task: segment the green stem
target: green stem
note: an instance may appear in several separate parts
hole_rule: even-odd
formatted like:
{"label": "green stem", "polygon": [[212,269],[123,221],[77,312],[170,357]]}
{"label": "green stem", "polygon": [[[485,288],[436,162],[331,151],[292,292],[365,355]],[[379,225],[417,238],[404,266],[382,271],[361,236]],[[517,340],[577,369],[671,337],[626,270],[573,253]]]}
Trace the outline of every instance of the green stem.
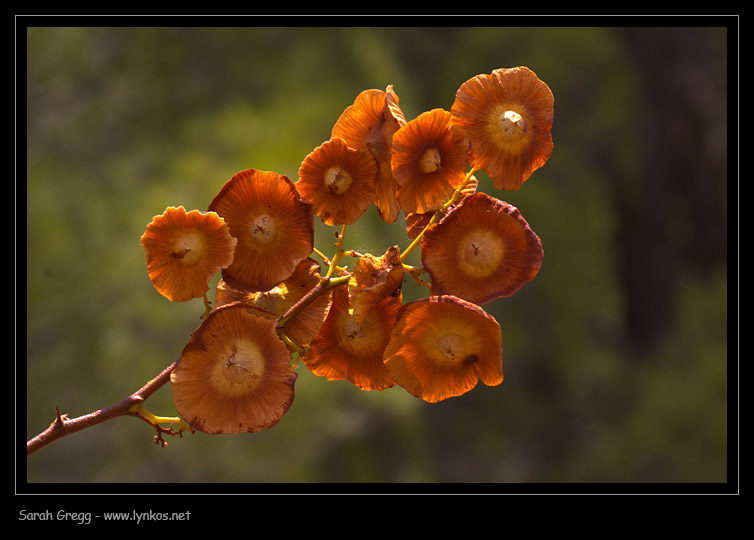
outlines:
{"label": "green stem", "polygon": [[344,255],[345,253],[342,249],[342,245],[344,238],[346,230],[346,225],[343,225],[340,233],[336,233],[338,239],[335,245],[336,251],[330,263],[326,276],[328,278],[332,277],[338,267],[337,264]]}
{"label": "green stem", "polygon": [[278,327],[276,332],[280,339],[287,345],[300,355],[304,352],[304,349],[288,337],[286,333],[284,328]]}
{"label": "green stem", "polygon": [[209,315],[211,311],[211,304],[206,293],[205,293],[203,298],[205,309],[205,311],[200,318],[203,320],[207,318]]}
{"label": "green stem", "polygon": [[423,286],[430,287],[430,283],[421,278],[420,275],[427,271],[422,267],[416,267],[409,265],[405,263],[402,263],[403,268],[405,273],[411,276],[418,284]]}
{"label": "green stem", "polygon": [[331,260],[324,254],[315,247],[314,249],[313,247],[313,252],[321,258],[325,264],[329,266],[331,264]]}
{"label": "green stem", "polygon": [[347,269],[338,266],[339,260],[344,256],[361,256],[354,251],[343,251],[342,246],[346,229],[344,224],[339,234],[336,230],[337,243],[335,243],[336,251],[331,260],[318,250],[314,250],[315,254],[321,257],[329,266],[325,276],[321,278],[317,285],[310,290],[279,319],[277,323],[277,333],[281,340],[289,346],[300,355],[304,353],[304,348],[294,342],[285,332],[285,328],[289,321],[295,317],[319,297],[334,288],[347,283],[350,274],[342,275],[335,278],[332,277],[336,271],[342,272]]}
{"label": "green stem", "polygon": [[143,403],[137,403],[129,408],[128,413],[137,416],[141,417],[146,421],[155,427],[157,427],[161,424],[176,424],[180,432],[187,431],[194,432],[193,428],[183,422],[183,420],[179,417],[165,417],[157,416],[148,411],[143,405]]}
{"label": "green stem", "polygon": [[424,234],[430,226],[440,221],[450,207],[457,202],[461,195],[463,189],[470,180],[476,170],[472,168],[467,174],[464,180],[454,192],[448,201],[435,212],[427,225],[422,230],[408,247],[408,248],[401,253],[401,261],[405,261],[411,253],[421,242]]}

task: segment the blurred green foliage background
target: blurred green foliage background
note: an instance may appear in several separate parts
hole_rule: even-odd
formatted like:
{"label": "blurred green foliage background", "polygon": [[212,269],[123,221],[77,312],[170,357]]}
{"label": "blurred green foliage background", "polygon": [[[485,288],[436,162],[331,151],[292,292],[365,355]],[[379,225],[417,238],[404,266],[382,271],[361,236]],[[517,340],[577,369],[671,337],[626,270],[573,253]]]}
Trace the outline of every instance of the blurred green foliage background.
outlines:
{"label": "blurred green foliage background", "polygon": [[[54,406],[74,417],[114,403],[135,391],[179,356],[202,311],[202,300],[172,305],[150,285],[139,239],[150,220],[170,206],[204,210],[226,180],[247,167],[275,171],[295,180],[302,158],[327,139],[336,120],[361,90],[393,85],[408,120],[431,108],[450,109],[458,86],[474,75],[502,67],[529,66],[555,94],[554,152],[550,161],[515,192],[498,192],[481,173],[481,190],[516,205],[543,242],[545,256],[541,274],[512,297],[484,305],[502,324],[505,382],[430,406],[398,388],[366,393],[346,382],[327,382],[299,366],[294,405],[275,428],[255,434],[215,436],[199,433],[169,440],[164,450],[152,443],[153,429],[133,417],[119,418],[55,442],[26,460],[27,483],[237,482],[498,482],[710,482],[728,482],[727,211],[727,21],[718,27],[681,28],[245,27],[26,28],[27,129],[26,242],[26,366],[19,354],[19,390],[26,374],[26,438],[39,434],[54,418]],[[402,223],[384,224],[373,208],[349,231],[345,247],[380,254],[392,245],[408,246]],[[152,413],[175,416],[169,384],[145,403]],[[317,248],[332,254],[333,232],[316,219]],[[426,296],[427,290],[407,281],[405,299]],[[266,20],[250,18],[238,22],[266,24]]]}

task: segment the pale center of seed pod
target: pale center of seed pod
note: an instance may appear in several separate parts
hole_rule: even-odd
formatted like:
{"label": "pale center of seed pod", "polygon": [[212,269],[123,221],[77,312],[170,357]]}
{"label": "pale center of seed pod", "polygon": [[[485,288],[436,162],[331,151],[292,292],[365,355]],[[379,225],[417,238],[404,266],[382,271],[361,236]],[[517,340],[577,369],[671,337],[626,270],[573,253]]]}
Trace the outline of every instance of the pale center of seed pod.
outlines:
{"label": "pale center of seed pod", "polygon": [[363,322],[359,323],[356,320],[349,316],[348,320],[346,321],[342,332],[343,342],[355,347],[364,341],[368,334]]}
{"label": "pale center of seed pod", "polygon": [[237,341],[232,344],[225,357],[218,364],[213,381],[216,388],[224,395],[235,396],[248,394],[258,386],[263,376],[265,365],[264,358],[260,350],[252,341]]}
{"label": "pale center of seed pod", "polygon": [[419,168],[421,172],[426,174],[435,172],[441,169],[441,157],[437,147],[429,147],[424,151],[419,160]]}
{"label": "pale center of seed pod", "polygon": [[340,342],[340,346],[349,352],[361,355],[367,355],[371,354],[379,347],[384,345],[379,342],[378,331],[379,321],[373,310],[361,322],[357,322],[351,314],[344,314],[341,324]]}
{"label": "pale center of seed pod", "polygon": [[470,233],[458,244],[459,254],[459,264],[463,272],[468,275],[477,278],[488,277],[497,271],[504,254],[503,241],[491,231],[477,230]]}
{"label": "pale center of seed pod", "polygon": [[353,181],[353,180],[350,174],[339,166],[333,166],[326,171],[324,175],[324,181],[327,188],[330,193],[336,195],[340,195],[348,191]]}
{"label": "pale center of seed pod", "polygon": [[512,110],[508,110],[501,114],[498,120],[498,127],[502,135],[509,137],[522,137],[526,132],[527,127],[526,122],[520,114]]}
{"label": "pale center of seed pod", "polygon": [[254,241],[260,244],[268,244],[276,240],[277,234],[277,228],[274,218],[267,214],[259,214],[252,222],[250,228],[250,234]]}
{"label": "pale center of seed pod", "polygon": [[466,356],[466,346],[465,339],[461,336],[454,334],[444,334],[437,340],[436,345],[439,352],[439,360],[444,363],[451,364],[461,363]]}
{"label": "pale center of seed pod", "polygon": [[195,231],[187,231],[179,236],[174,243],[172,253],[172,257],[181,264],[188,266],[195,264],[203,257],[206,252],[206,243],[201,235]]}

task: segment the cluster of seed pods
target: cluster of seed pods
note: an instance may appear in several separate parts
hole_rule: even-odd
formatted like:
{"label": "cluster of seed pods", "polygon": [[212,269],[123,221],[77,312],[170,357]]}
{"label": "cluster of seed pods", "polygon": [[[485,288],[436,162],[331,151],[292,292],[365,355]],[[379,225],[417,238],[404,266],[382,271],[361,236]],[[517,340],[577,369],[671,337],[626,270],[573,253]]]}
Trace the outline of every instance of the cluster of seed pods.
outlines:
{"label": "cluster of seed pods", "polygon": [[[553,95],[548,86],[525,66],[474,76],[459,87],[450,110],[434,109],[406,121],[393,88],[362,91],[334,124],[330,137],[303,159],[295,182],[279,173],[250,169],[239,172],[222,185],[205,212],[172,206],[151,221],[141,239],[150,279],[160,294],[177,303],[204,296],[206,311],[200,325],[192,334],[171,377],[175,405],[180,415],[195,429],[209,433],[254,432],[274,426],[293,404],[299,361],[315,375],[351,383],[366,391],[398,387],[431,404],[469,392],[479,381],[492,387],[503,382],[501,326],[481,306],[495,299],[510,296],[538,274],[543,258],[542,243],[515,206],[479,190],[475,172],[485,171],[497,190],[517,190],[552,154]],[[343,249],[346,227],[358,221],[372,204],[386,223],[396,223],[403,214],[409,246],[401,252],[397,244],[376,255]],[[331,258],[314,248],[314,218],[341,230],[337,234],[336,252]],[[428,296],[404,303],[402,289],[409,277],[428,287]],[[221,271],[212,309],[208,297],[210,279]],[[407,255],[420,248],[421,267],[406,265]],[[346,256],[353,258],[353,269],[340,265]]]}

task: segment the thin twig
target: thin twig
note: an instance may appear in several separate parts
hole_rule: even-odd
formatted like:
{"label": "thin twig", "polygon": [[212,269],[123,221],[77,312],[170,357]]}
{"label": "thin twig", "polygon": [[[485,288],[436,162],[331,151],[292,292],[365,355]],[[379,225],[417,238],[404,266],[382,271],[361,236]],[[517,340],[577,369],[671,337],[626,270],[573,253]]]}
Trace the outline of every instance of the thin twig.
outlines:
{"label": "thin twig", "polygon": [[27,457],[58,439],[114,418],[127,415],[133,405],[141,403],[145,400],[170,380],[170,374],[177,365],[178,359],[168,366],[157,376],[148,382],[138,391],[117,403],[83,416],[68,420],[67,414],[61,414],[56,406],[56,417],[53,423],[45,430],[27,442]]}
{"label": "thin twig", "polygon": [[335,278],[322,277],[318,284],[308,291],[306,295],[293,305],[278,321],[277,328],[285,328],[287,323],[323,294],[328,291],[336,287],[346,284],[348,282],[349,274]]}

